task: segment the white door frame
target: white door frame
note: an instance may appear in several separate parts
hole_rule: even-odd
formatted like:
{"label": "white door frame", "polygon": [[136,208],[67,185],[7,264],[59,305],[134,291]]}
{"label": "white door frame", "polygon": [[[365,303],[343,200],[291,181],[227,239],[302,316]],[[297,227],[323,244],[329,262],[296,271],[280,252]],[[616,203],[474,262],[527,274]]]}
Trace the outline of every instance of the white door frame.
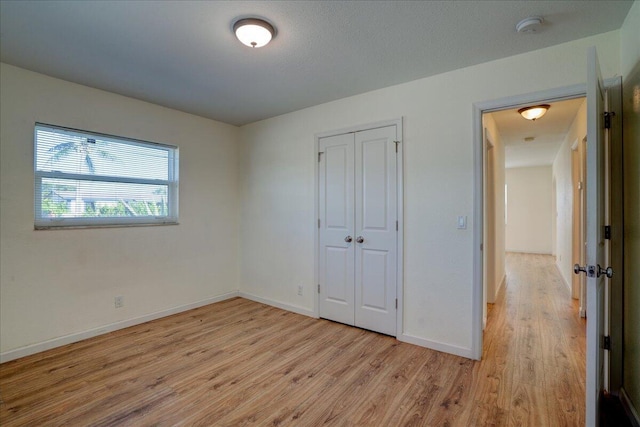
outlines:
{"label": "white door frame", "polygon": [[473,277],[472,306],[472,341],[471,356],[477,360],[481,359],[483,347],[483,257],[482,247],[483,243],[483,227],[484,223],[483,212],[484,197],[483,190],[483,172],[484,131],[482,119],[482,114],[508,109],[515,109],[537,103],[562,101],[586,96],[586,84],[577,84],[553,89],[480,102],[473,104],[473,149],[474,167],[473,236]]}
{"label": "white door frame", "polygon": [[[483,235],[483,240],[485,240],[483,259],[483,329],[486,329],[487,315],[487,303],[495,303],[495,290],[496,286],[495,279],[495,263],[496,259],[495,242],[496,225],[495,216],[496,199],[495,198],[495,147],[494,140],[489,130],[490,129],[484,128],[484,140],[483,155],[486,154],[483,159],[483,226],[484,230]],[[484,197],[487,192],[490,197]],[[492,284],[491,289],[489,289],[489,284]],[[489,160],[489,155],[491,158],[491,163]]]}
{"label": "white door frame", "polygon": [[[403,212],[404,201],[403,188],[404,175],[403,170],[403,126],[402,118],[359,125],[315,134],[314,153],[314,224],[314,284],[319,287],[319,229],[318,225],[319,217],[319,164],[318,160],[319,146],[319,140],[322,138],[346,133],[350,133],[395,125],[397,132],[398,143],[397,170],[397,217],[398,221],[397,250],[396,294],[398,302],[396,313],[396,339],[400,338],[404,332],[403,321],[403,273],[404,269],[403,254],[404,217]],[[316,288],[314,292],[314,311],[315,317],[319,318],[319,295]]]}
{"label": "white door frame", "polygon": [[[501,110],[518,108],[537,103],[558,101],[586,97],[586,83],[546,90],[481,102],[473,104],[473,143],[474,171],[474,191],[473,224],[474,228],[473,241],[473,258],[472,333],[472,343],[471,354],[474,359],[481,360],[483,344],[483,253],[481,248],[483,243],[483,203],[484,199],[483,190],[483,163],[484,131],[482,119],[483,114]],[[614,87],[620,80],[619,76],[603,80],[605,88]]]}

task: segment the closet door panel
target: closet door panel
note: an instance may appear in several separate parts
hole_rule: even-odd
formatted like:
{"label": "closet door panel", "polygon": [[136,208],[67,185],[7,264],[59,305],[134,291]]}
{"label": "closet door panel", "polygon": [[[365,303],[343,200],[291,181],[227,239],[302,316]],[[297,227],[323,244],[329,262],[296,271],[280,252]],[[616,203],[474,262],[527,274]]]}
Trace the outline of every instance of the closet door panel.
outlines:
{"label": "closet door panel", "polygon": [[357,132],[355,136],[355,230],[356,237],[355,258],[355,324],[360,327],[392,335],[396,335],[396,279],[397,257],[397,232],[396,227],[397,211],[396,126],[386,127]]}
{"label": "closet door panel", "polygon": [[319,172],[319,217],[320,221],[319,240],[319,276],[320,292],[319,309],[321,317],[351,325],[355,325],[354,293],[355,259],[353,238],[354,228],[355,187],[354,182],[354,134],[344,134],[323,138],[319,142],[320,153]]}

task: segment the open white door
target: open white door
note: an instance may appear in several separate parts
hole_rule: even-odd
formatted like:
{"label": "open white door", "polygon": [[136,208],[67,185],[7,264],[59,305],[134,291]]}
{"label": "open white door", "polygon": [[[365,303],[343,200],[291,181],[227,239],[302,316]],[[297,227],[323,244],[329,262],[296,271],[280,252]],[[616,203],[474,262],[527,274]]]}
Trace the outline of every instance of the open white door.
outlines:
{"label": "open white door", "polygon": [[605,241],[604,237],[605,205],[607,201],[605,195],[605,158],[604,154],[605,134],[605,106],[606,94],[601,75],[595,48],[590,48],[588,52],[587,87],[587,159],[586,194],[586,265],[582,267],[587,275],[587,323],[586,426],[599,426],[599,412],[600,398],[605,387],[604,351],[603,346],[605,314]]}

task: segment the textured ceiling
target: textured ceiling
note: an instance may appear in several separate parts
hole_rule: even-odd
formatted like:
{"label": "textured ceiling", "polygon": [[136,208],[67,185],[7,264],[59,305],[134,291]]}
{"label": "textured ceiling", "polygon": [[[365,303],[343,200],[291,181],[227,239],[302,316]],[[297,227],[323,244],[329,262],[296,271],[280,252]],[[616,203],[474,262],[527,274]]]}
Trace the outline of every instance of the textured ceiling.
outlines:
{"label": "textured ceiling", "polygon": [[[4,62],[67,80],[117,93],[236,125],[241,125],[348,96],[620,28],[633,1],[255,1],[4,1],[0,1],[0,59]],[[270,46],[253,50],[240,44],[230,30],[237,17],[262,16],[275,25],[279,31]],[[537,35],[524,35],[515,33],[515,23],[530,15],[542,15],[546,23]]]}
{"label": "textured ceiling", "polygon": [[[529,121],[522,118],[516,109],[506,110],[490,113],[496,123],[501,139],[505,146],[505,164],[506,168],[515,167],[525,167],[547,165],[552,164],[561,145],[564,141],[571,126],[577,115],[582,104],[586,101],[584,97],[575,99],[550,103],[551,107],[543,117],[535,121]],[[533,137],[535,141],[527,142],[523,141],[525,137]]]}

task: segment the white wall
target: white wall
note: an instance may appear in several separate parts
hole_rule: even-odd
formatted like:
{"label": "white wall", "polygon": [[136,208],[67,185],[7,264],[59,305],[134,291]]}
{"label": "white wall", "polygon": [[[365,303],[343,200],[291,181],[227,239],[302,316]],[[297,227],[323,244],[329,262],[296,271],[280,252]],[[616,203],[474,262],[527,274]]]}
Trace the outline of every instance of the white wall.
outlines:
{"label": "white wall", "polygon": [[628,76],[637,65],[640,60],[640,31],[637,30],[640,26],[640,0],[635,0],[620,30],[620,74],[624,77]]}
{"label": "white wall", "polygon": [[551,213],[552,199],[552,166],[538,166],[536,167],[514,168],[506,168],[507,202],[508,217],[505,234],[506,238],[506,251],[513,252],[551,254],[552,249],[552,217]]}
{"label": "white wall", "polygon": [[586,135],[586,98],[580,107],[554,160],[552,168],[556,183],[556,240],[554,244],[556,248],[556,263],[566,284],[570,289],[573,276],[573,234],[572,230],[573,224],[573,193],[572,170],[572,152],[571,148],[575,141],[581,142]]}
{"label": "white wall", "polygon": [[[278,303],[313,310],[315,286],[314,275],[314,189],[315,133],[400,117],[404,117],[404,225],[404,339],[463,355],[471,355],[473,272],[473,223],[465,230],[456,230],[456,216],[465,215],[471,220],[473,212],[473,103],[586,82],[586,47],[597,46],[605,77],[619,73],[619,32],[615,31],[431,77],[339,100],[241,127],[243,180],[242,184],[241,265],[240,289]],[[304,296],[297,296],[294,287],[299,284],[304,286]]]}
{"label": "white wall", "polygon": [[[200,302],[237,290],[239,265],[238,258],[238,128],[110,93],[52,78],[2,63],[0,71],[0,290],[0,352],[7,357],[7,352],[74,334],[101,329],[157,312]],[[33,135],[35,122],[39,122],[174,145],[180,148],[180,225],[170,226],[34,231]],[[124,295],[125,308],[114,309],[115,295]]]}

